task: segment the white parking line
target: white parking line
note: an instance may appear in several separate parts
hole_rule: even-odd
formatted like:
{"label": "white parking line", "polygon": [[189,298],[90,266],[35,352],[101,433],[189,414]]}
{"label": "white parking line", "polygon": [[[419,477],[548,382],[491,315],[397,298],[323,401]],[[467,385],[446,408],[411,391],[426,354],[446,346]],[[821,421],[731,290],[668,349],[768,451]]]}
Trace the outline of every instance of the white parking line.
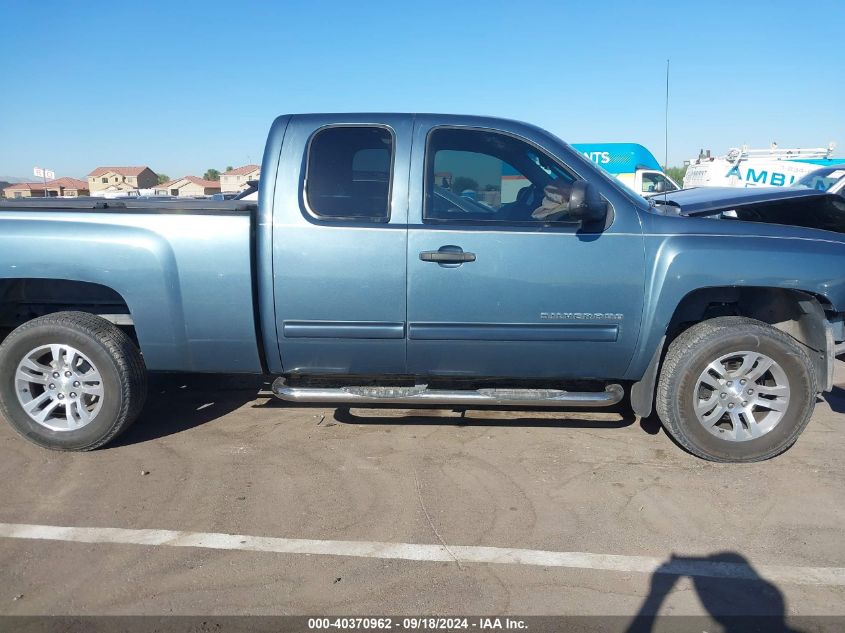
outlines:
{"label": "white parking line", "polygon": [[734,579],[763,579],[775,582],[808,585],[845,586],[845,567],[752,566],[746,564],[693,558],[672,558],[668,560],[651,557],[491,547],[426,544],[300,539],[165,530],[77,527],[0,523],[0,537],[7,538],[109,544],[126,544],[146,546],[187,547],[223,550],[233,550],[304,555],[322,555],[438,562],[459,561],[463,563],[507,564],[642,573],[653,573]]}

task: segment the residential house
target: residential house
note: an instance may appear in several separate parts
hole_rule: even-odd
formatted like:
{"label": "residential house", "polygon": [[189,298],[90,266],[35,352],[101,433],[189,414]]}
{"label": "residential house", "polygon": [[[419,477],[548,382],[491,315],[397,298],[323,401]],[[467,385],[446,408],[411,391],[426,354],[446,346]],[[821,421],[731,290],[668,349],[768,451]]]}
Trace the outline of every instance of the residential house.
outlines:
{"label": "residential house", "polygon": [[221,192],[220,182],[207,180],[194,176],[186,176],[181,178],[173,180],[154,186],[155,194],[160,195],[184,197],[206,196]]}
{"label": "residential house", "polygon": [[88,188],[92,195],[103,195],[107,193],[124,192],[133,192],[139,189],[154,188],[157,184],[157,174],[146,166],[112,167],[105,166],[97,168],[88,175]]}
{"label": "residential house", "polygon": [[45,197],[45,186],[43,182],[39,183],[18,183],[8,186],[3,189],[3,196],[8,199],[18,198]]}
{"label": "residential house", "polygon": [[47,182],[47,187],[48,195],[53,196],[70,197],[89,196],[88,184],[83,180],[67,177],[64,177]]}
{"label": "residential house", "polygon": [[85,196],[89,195],[88,185],[85,181],[67,177],[61,178],[49,181],[46,184],[42,182],[30,183],[19,183],[8,186],[3,189],[3,193],[6,198],[16,198],[45,197],[45,190],[48,197],[72,197]]}
{"label": "residential house", "polygon": [[260,165],[248,164],[222,173],[220,177],[220,186],[223,193],[244,191],[248,186],[247,183],[251,180],[258,180],[260,176]]}

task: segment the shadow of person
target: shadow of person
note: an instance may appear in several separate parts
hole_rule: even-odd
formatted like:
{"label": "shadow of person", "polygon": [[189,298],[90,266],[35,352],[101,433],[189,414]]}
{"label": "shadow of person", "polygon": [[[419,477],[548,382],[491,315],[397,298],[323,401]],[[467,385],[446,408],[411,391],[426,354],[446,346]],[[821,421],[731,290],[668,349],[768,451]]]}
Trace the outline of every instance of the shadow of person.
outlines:
{"label": "shadow of person", "polygon": [[[723,552],[704,557],[690,557],[673,555],[652,574],[649,593],[626,632],[631,633],[645,633],[653,631],[659,619],[658,613],[678,580],[683,577],[690,578],[700,601],[710,618],[719,624],[726,633],[763,630],[769,633],[799,633],[786,623],[786,606],[783,594],[773,583],[762,578],[750,564],[746,558],[735,552]],[[706,626],[689,618],[692,629],[707,630]]]}

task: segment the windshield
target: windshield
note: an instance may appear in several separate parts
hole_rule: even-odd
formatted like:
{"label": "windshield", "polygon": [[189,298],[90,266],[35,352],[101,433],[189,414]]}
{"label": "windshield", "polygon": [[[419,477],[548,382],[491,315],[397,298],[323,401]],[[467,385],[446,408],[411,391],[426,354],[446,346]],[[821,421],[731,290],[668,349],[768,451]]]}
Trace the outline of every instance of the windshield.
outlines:
{"label": "windshield", "polygon": [[662,172],[650,171],[642,173],[641,194],[647,196],[656,193],[668,192],[678,190],[678,187],[666,176]]}
{"label": "windshield", "polygon": [[845,167],[840,166],[816,170],[806,175],[796,182],[795,186],[824,191],[829,190],[832,186],[845,177]]}

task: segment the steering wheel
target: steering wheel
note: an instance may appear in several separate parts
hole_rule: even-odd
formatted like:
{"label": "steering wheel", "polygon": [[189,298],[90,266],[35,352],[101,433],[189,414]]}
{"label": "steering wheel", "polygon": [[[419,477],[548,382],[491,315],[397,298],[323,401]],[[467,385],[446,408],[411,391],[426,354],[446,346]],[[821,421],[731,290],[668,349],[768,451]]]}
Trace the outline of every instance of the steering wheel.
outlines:
{"label": "steering wheel", "polygon": [[532,221],[531,214],[542,202],[544,196],[543,187],[534,183],[520,189],[518,193],[515,201],[505,204],[500,207],[498,215],[507,220],[516,221]]}

